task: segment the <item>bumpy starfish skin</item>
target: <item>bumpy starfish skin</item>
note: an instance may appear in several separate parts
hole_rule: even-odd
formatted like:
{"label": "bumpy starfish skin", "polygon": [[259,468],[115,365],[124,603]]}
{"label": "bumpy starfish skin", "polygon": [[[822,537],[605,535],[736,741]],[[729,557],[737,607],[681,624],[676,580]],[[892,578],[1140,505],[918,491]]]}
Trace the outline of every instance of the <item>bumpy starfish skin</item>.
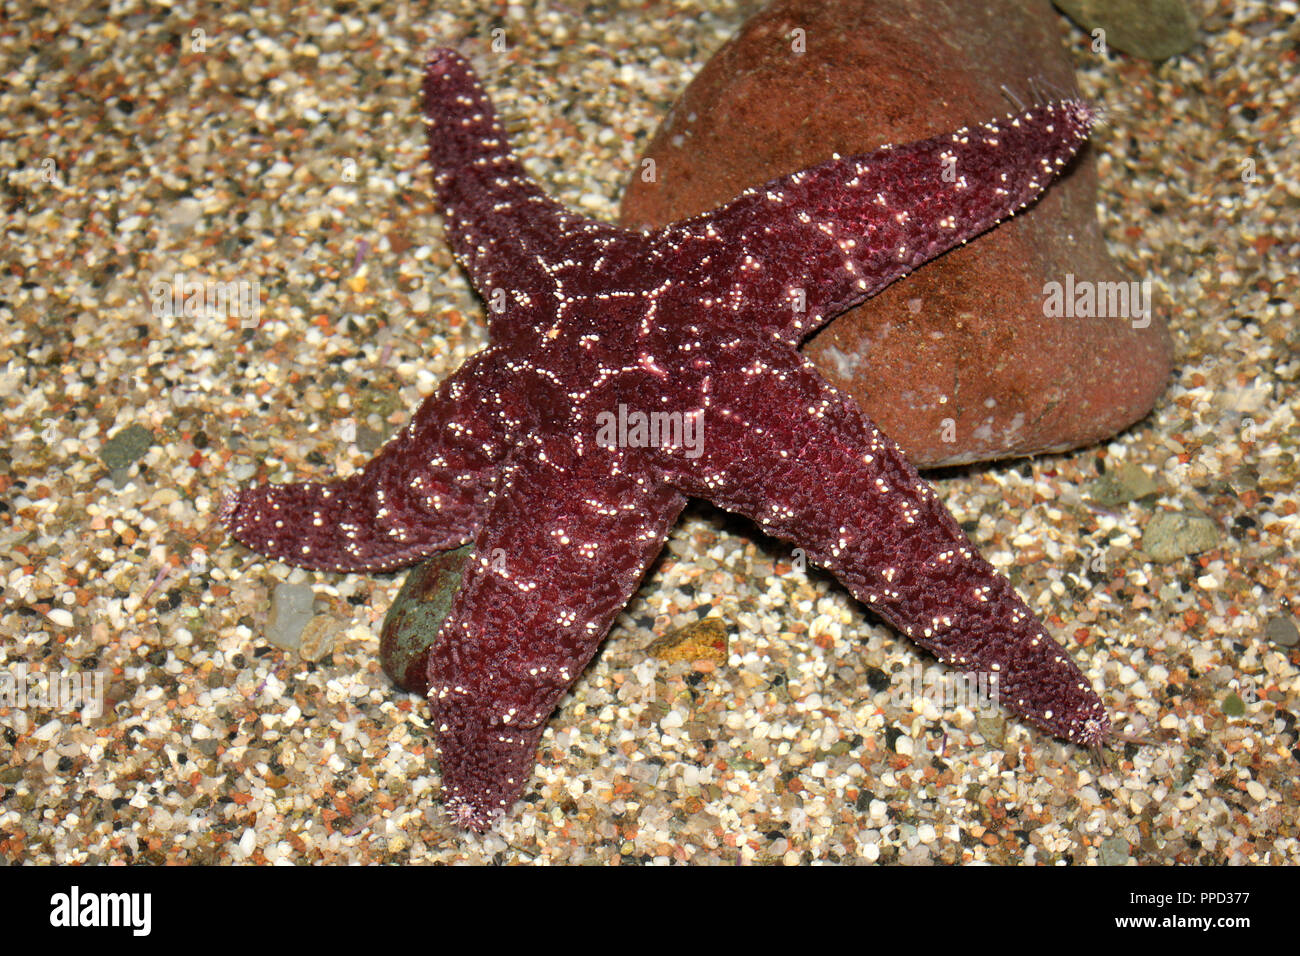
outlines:
{"label": "bumpy starfish skin", "polygon": [[[431,159],[451,245],[490,309],[491,347],[467,362],[357,476],[341,482],[251,487],[227,500],[222,517],[236,539],[267,555],[303,567],[341,571],[386,571],[472,540],[475,557],[429,656],[428,687],[448,806],[461,825],[484,830],[520,796],[530,776],[539,734],[560,697],[580,674],[659,550],[689,495],[749,517],[769,533],[795,543],[888,621],[946,662],[965,670],[998,674],[999,699],[1008,709],[1057,736],[1095,747],[1111,732],[1106,710],[1081,673],[999,575],[981,557],[896,446],[799,356],[796,345],[827,319],[1031,202],[1085,141],[1092,115],[1082,103],[1063,102],[921,142],[828,162],[749,191],[714,212],[648,233],[626,231],[567,212],[524,175],[467,61],[442,49],[427,64],[424,93]],[[620,409],[699,416],[703,442],[644,446],[632,432],[623,447],[598,441],[604,418]]]}

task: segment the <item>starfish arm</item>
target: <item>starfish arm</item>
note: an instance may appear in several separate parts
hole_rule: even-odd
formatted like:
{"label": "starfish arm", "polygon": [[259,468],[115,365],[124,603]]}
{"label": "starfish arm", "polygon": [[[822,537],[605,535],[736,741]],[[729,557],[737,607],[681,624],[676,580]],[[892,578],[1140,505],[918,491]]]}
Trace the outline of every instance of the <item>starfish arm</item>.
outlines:
{"label": "starfish arm", "polygon": [[501,388],[500,373],[490,351],[477,354],[420,406],[409,425],[391,439],[360,473],[341,481],[252,486],[237,490],[225,500],[220,518],[233,537],[256,551],[289,564],[312,569],[339,571],[384,571],[406,566],[432,553],[466,543],[476,533],[508,441],[508,428],[521,411],[508,405],[509,391]]}
{"label": "starfish arm", "polygon": [[[766,532],[797,544],[816,563],[833,573],[855,596],[942,661],[967,671],[996,675],[999,700],[1012,711],[1056,735],[1087,746],[1104,741],[1110,730],[1105,708],[1081,673],[1000,575],[981,556],[895,444],[801,358],[770,345],[770,353],[732,373],[746,382],[727,381],[728,373],[714,375],[719,394],[739,397],[725,407],[705,410],[703,455],[688,467],[664,456],[666,478],[683,492],[754,519]],[[791,407],[807,414],[785,414]]]}
{"label": "starfish arm", "polygon": [[434,184],[445,218],[449,244],[480,294],[501,311],[500,292],[519,305],[536,305],[532,296],[550,288],[547,271],[563,257],[556,252],[564,236],[584,231],[617,232],[613,227],[571,213],[550,197],[529,177],[513,153],[492,104],[467,60],[451,49],[437,49],[427,61],[424,83],[424,118],[428,133],[429,158],[435,172]]}
{"label": "starfish arm", "polygon": [[503,471],[503,487],[476,541],[474,558],[431,652],[429,662],[429,697],[440,749],[443,786],[449,808],[460,824],[482,831],[520,796],[530,777],[540,734],[557,701],[580,675],[663,544],[685,501],[680,495],[644,474],[627,474],[602,455],[579,457],[556,441],[541,456],[534,447]]}
{"label": "starfish arm", "polygon": [[675,249],[684,270],[704,261],[714,287],[704,286],[704,294],[730,302],[739,294],[744,318],[786,342],[795,344],[826,322],[931,259],[985,231],[1035,200],[1086,141],[1092,118],[1091,109],[1076,100],[1036,107],[1022,114],[898,147],[886,147],[869,154],[833,160],[746,191],[726,206],[662,230],[668,248]]}

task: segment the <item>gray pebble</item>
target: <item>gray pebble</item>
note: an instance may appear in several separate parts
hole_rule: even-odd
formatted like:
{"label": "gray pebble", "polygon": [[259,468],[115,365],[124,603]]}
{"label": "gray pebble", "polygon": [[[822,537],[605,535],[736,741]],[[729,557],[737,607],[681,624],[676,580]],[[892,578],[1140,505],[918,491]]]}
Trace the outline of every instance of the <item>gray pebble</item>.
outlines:
{"label": "gray pebble", "polygon": [[115,433],[102,447],[99,454],[100,460],[112,471],[124,470],[143,457],[154,443],[153,435],[148,429],[138,424],[133,424]]}
{"label": "gray pebble", "polygon": [[1285,647],[1294,647],[1300,644],[1300,631],[1291,616],[1276,616],[1269,619],[1265,629],[1265,634],[1268,640],[1275,644]]}
{"label": "gray pebble", "polygon": [[193,228],[202,216],[202,204],[197,200],[190,197],[178,200],[165,215],[166,224],[176,232],[184,232]]}
{"label": "gray pebble", "polygon": [[1090,483],[1088,487],[1089,495],[1096,504],[1108,508],[1156,493],[1158,489],[1156,482],[1136,463],[1124,462],[1108,470],[1106,474]]}
{"label": "gray pebble", "polygon": [[1099,863],[1104,866],[1123,866],[1128,862],[1131,856],[1131,850],[1127,841],[1119,837],[1112,836],[1105,839],[1099,848]]}
{"label": "gray pebble", "polygon": [[275,588],[264,635],[269,643],[287,650],[298,650],[304,630],[312,617],[314,594],[310,586],[303,584],[280,583]]}
{"label": "gray pebble", "polygon": [[662,770],[662,766],[656,762],[645,760],[640,760],[632,763],[628,769],[628,774],[632,779],[650,786],[656,786]]}
{"label": "gray pebble", "polygon": [[1175,561],[1182,557],[1214,548],[1218,545],[1220,538],[1219,528],[1213,520],[1204,515],[1193,512],[1161,512],[1152,517],[1143,533],[1142,541],[1143,549],[1150,559],[1164,563]]}
{"label": "gray pebble", "polygon": [[924,844],[919,844],[904,850],[899,855],[898,861],[901,865],[910,866],[930,866],[934,864],[930,847]]}
{"label": "gray pebble", "polygon": [[377,451],[383,444],[385,440],[384,435],[366,425],[362,424],[357,426],[355,443],[359,450],[368,454]]}

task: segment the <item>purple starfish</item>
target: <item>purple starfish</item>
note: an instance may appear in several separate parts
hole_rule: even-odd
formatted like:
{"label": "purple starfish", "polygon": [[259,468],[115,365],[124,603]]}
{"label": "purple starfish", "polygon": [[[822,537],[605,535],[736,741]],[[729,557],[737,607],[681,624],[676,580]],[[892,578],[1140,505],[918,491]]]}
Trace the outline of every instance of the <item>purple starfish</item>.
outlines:
{"label": "purple starfish", "polygon": [[711,213],[642,234],[571,214],[525,176],[471,67],[455,51],[438,50],[428,62],[424,88],[430,155],[451,246],[490,307],[491,346],[465,363],[358,475],[343,481],[244,488],[225,502],[221,518],[237,539],[268,556],[306,568],[339,571],[388,571],[472,540],[476,553],[428,658],[427,691],[439,740],[445,800],[459,824],[483,831],[523,793],[547,716],[587,663],[661,547],[689,495],[755,520],[769,534],[794,542],[861,600],[943,661],[968,671],[997,674],[1000,699],[1010,710],[1059,737],[1096,747],[1111,733],[1106,710],[1083,676],[1002,578],[981,557],[899,449],[800,356],[797,344],[831,317],[1032,202],[1086,140],[1093,113],[1080,102],[1061,102],[921,142],[834,160],[748,191]]}

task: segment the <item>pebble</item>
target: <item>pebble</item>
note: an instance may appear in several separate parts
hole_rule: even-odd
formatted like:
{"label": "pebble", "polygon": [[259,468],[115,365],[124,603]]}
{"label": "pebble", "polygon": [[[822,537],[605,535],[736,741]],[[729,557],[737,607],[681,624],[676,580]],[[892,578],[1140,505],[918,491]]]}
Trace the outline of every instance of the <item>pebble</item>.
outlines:
{"label": "pebble", "polygon": [[100,459],[109,469],[114,471],[126,468],[143,457],[154,443],[153,434],[146,428],[136,423],[114,433],[101,448],[99,454]]}
{"label": "pebble", "polygon": [[1265,636],[1272,642],[1283,647],[1295,647],[1300,644],[1300,631],[1292,617],[1279,615],[1269,619],[1265,629]]}
{"label": "pebble", "polygon": [[976,727],[979,733],[992,747],[1000,749],[1005,745],[1006,731],[1006,718],[1000,714],[982,715],[976,718]]}
{"label": "pebble", "polygon": [[62,627],[72,627],[74,623],[74,619],[71,612],[62,608],[54,608],[48,614],[49,619],[54,623]]}
{"label": "pebble", "polygon": [[682,662],[709,661],[718,665],[726,664],[728,657],[729,627],[719,617],[709,616],[671,632],[650,645],[648,652],[651,657],[666,662]]}
{"label": "pebble", "polygon": [[1159,490],[1157,484],[1140,465],[1130,462],[1125,462],[1108,469],[1105,474],[1089,484],[1088,489],[1089,495],[1095,503],[1103,507],[1109,508],[1153,494]]}
{"label": "pebble", "polygon": [[1098,859],[1100,864],[1104,866],[1122,866],[1127,864],[1131,857],[1131,848],[1128,842],[1120,837],[1112,836],[1103,840],[1098,850]]}
{"label": "pebble", "polygon": [[910,866],[928,866],[933,865],[933,861],[931,848],[923,843],[913,847],[910,847],[899,854],[898,860],[901,865]]}
{"label": "pebble", "polygon": [[278,583],[273,592],[270,612],[267,619],[264,636],[269,643],[287,650],[298,651],[305,631],[313,616],[314,592],[308,584]]}
{"label": "pebble", "polygon": [[654,761],[640,760],[632,763],[627,771],[631,778],[641,783],[652,787],[657,785],[663,770],[662,765]]}
{"label": "pebble", "polygon": [[1185,556],[1217,548],[1221,536],[1217,524],[1210,518],[1202,514],[1184,512],[1159,512],[1151,518],[1143,532],[1142,539],[1143,550],[1151,560],[1162,562],[1173,562]]}
{"label": "pebble", "polygon": [[333,652],[336,637],[340,629],[340,621],[333,615],[318,614],[311,617],[303,629],[298,644],[298,651],[301,658],[306,661],[317,662]]}
{"label": "pebble", "polygon": [[202,215],[202,205],[198,200],[191,198],[186,198],[178,201],[164,215],[165,220],[169,226],[180,232],[191,228],[198,222]]}
{"label": "pebble", "polygon": [[382,433],[363,424],[357,427],[355,440],[358,450],[367,455],[372,454],[383,445],[385,438]]}

